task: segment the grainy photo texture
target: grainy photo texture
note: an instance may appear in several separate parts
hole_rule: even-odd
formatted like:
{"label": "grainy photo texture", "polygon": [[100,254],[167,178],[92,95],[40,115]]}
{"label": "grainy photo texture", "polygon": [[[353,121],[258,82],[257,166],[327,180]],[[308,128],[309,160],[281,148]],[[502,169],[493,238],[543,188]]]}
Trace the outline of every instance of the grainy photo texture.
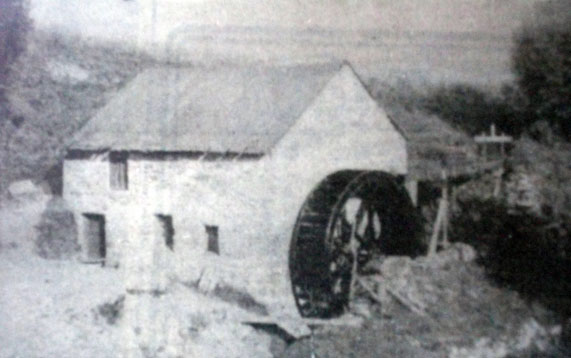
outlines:
{"label": "grainy photo texture", "polygon": [[571,356],[571,56],[571,3],[567,0],[278,0],[269,2],[248,0],[0,0],[0,358],[384,358],[550,358]]}

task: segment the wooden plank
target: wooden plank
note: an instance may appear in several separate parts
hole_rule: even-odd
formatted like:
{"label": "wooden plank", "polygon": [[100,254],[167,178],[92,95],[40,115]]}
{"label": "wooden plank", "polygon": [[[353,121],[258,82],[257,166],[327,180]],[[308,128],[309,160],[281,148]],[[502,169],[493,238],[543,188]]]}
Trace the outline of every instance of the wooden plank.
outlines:
{"label": "wooden plank", "polygon": [[[344,315],[337,318],[332,318],[328,319],[322,318],[293,318],[287,320],[309,326],[352,326],[359,327],[363,322],[363,318],[358,316],[350,315]],[[259,317],[243,320],[242,323],[249,324],[272,324],[279,325],[283,322],[283,318],[276,317],[272,316],[261,316]]]}
{"label": "wooden plank", "polygon": [[495,179],[493,197],[495,198],[499,198],[501,191],[502,183],[502,179],[504,172],[503,168],[499,168],[494,174]]}
{"label": "wooden plank", "polygon": [[355,286],[357,278],[358,262],[358,245],[357,240],[355,235],[358,221],[352,225],[350,241],[351,255],[352,253],[353,261],[351,275],[351,279],[349,291],[349,302],[353,302],[354,295],[355,291]]}
{"label": "wooden plank", "polygon": [[437,215],[433,229],[433,232],[431,237],[428,251],[427,256],[429,257],[433,256],[436,252],[438,241],[439,236],[442,224],[443,216],[443,199],[440,199],[439,204]]}
{"label": "wooden plank", "polygon": [[315,318],[303,318],[302,320],[306,325],[311,326],[345,326],[358,327],[362,325],[364,321],[362,317],[350,315],[345,315],[338,318],[327,319]]}
{"label": "wooden plank", "polygon": [[442,246],[445,248],[449,246],[448,235],[449,213],[449,192],[448,181],[446,181],[443,189],[442,198],[443,204],[442,227]]}
{"label": "wooden plank", "polygon": [[437,215],[433,229],[433,232],[431,237],[427,254],[428,257],[432,257],[436,252],[440,235],[442,232],[442,246],[448,245],[448,200],[449,202],[448,193],[448,176],[445,170],[442,173],[442,180],[443,182],[441,190],[442,194],[439,203]]}
{"label": "wooden plank", "polygon": [[407,178],[405,181],[404,185],[409,194],[409,198],[410,197],[412,202],[415,207],[418,206],[418,180]]}
{"label": "wooden plank", "polygon": [[104,266],[106,259],[97,259],[87,258],[84,258],[80,259],[80,262],[86,264],[99,264],[102,266]]}
{"label": "wooden plank", "polygon": [[513,138],[510,136],[497,136],[491,137],[493,136],[474,136],[474,141],[479,144],[494,143],[509,143],[513,142]]}

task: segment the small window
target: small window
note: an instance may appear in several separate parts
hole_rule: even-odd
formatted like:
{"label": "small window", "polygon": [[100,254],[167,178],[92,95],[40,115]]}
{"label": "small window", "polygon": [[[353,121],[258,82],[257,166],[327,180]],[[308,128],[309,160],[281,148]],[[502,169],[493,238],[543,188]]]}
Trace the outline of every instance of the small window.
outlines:
{"label": "small window", "polygon": [[110,163],[110,185],[111,189],[118,190],[128,190],[128,174],[127,157],[127,153],[123,152],[111,152],[109,157]]}
{"label": "small window", "polygon": [[85,220],[84,231],[86,259],[89,261],[99,262],[104,260],[106,256],[106,244],[105,221],[104,215],[87,213],[83,215]]}
{"label": "small window", "polygon": [[160,233],[160,237],[164,240],[165,246],[172,251],[174,251],[174,230],[172,216],[168,215],[164,215],[158,214],[156,216],[158,220]]}
{"label": "small window", "polygon": [[207,225],[205,226],[208,242],[207,250],[214,253],[219,254],[218,230],[218,226],[213,226]]}

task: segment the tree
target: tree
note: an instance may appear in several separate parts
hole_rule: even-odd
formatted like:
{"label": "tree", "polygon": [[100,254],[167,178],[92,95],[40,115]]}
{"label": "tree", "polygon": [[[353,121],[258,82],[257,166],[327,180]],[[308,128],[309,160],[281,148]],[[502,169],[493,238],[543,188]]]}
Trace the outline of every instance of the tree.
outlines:
{"label": "tree", "polygon": [[25,38],[30,26],[30,22],[27,15],[28,11],[27,1],[23,0],[0,0],[0,88],[0,92],[5,83],[10,66],[25,48]]}
{"label": "tree", "polygon": [[[8,154],[10,145],[13,138],[18,129],[23,124],[23,116],[11,112],[6,93],[6,88],[11,66],[26,47],[26,36],[31,24],[28,17],[28,5],[26,0],[0,0],[0,174],[6,173],[11,161]],[[3,190],[6,183],[9,179],[5,174],[0,175],[0,193]]]}
{"label": "tree", "polygon": [[492,124],[505,133],[512,135],[518,135],[522,132],[528,116],[524,107],[525,100],[521,98],[521,92],[511,84],[505,84],[499,93],[495,93],[468,85],[461,84],[437,87],[429,91],[424,101],[424,110],[436,115],[456,127],[462,129],[468,133],[474,135],[488,130]]}
{"label": "tree", "polygon": [[489,130],[491,124],[495,124],[501,131],[513,135],[519,135],[522,131],[524,125],[527,121],[526,102],[518,88],[510,84],[505,84],[498,93],[482,89],[466,84],[459,83],[448,85],[440,85],[417,88],[406,82],[399,82],[393,85],[374,80],[368,85],[372,95],[384,106],[390,107],[399,106],[409,110],[417,110],[437,116],[454,127],[473,135]]}
{"label": "tree", "polygon": [[549,0],[538,5],[532,18],[526,22],[516,34],[514,50],[512,58],[513,68],[518,84],[528,101],[528,109],[532,117],[533,122],[542,121],[547,122],[554,131],[569,141],[571,136],[571,2],[567,0]]}

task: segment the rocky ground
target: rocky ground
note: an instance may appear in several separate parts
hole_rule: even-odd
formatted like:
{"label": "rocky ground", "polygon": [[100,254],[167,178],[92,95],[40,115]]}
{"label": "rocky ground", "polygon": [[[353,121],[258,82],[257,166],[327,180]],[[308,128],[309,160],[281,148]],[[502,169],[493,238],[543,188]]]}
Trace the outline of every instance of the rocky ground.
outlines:
{"label": "rocky ground", "polygon": [[210,283],[205,290],[199,281],[193,284],[173,282],[166,292],[126,292],[122,271],[81,264],[72,260],[62,261],[41,259],[34,252],[35,226],[48,198],[42,197],[30,201],[12,202],[0,208],[0,347],[0,358],[94,357],[252,357],[256,358],[299,357],[339,358],[344,357],[482,357],[563,357],[567,354],[560,339],[563,328],[558,318],[538,304],[526,302],[514,292],[492,285],[474,259],[476,254],[468,245],[456,244],[431,258],[393,257],[375,260],[361,279],[350,317],[362,323],[356,326],[330,325],[311,326],[313,334],[295,339],[280,327],[271,325],[247,325],[239,322],[266,316],[267,312],[246,293],[234,288]]}
{"label": "rocky ground", "polygon": [[366,317],[363,326],[356,328],[317,329],[313,338],[300,341],[288,347],[283,357],[309,357],[312,350],[317,357],[476,357],[480,358],[533,356],[542,357],[566,356],[558,342],[561,326],[556,317],[539,305],[525,302],[515,293],[492,285],[485,276],[483,269],[474,262],[475,252],[467,245],[457,244],[431,258],[421,258],[414,260],[404,257],[393,257],[377,263],[374,274],[362,278],[367,289],[362,289],[353,310]]}

